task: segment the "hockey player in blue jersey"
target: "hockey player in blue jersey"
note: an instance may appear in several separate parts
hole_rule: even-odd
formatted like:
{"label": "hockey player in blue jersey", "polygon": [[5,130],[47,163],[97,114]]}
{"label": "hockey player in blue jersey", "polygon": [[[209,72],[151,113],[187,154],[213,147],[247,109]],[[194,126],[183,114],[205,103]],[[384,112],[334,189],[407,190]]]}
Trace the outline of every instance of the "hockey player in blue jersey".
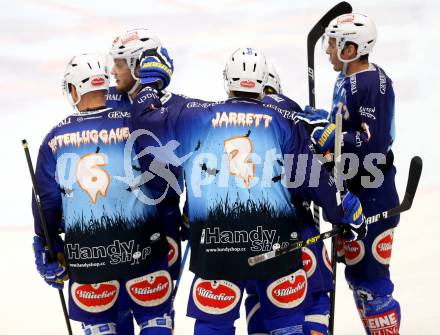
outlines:
{"label": "hockey player in blue jersey", "polygon": [[[110,335],[117,334],[115,327],[120,300],[129,301],[129,307],[140,327],[142,335],[171,335],[171,321],[170,317],[172,282],[168,269],[167,258],[168,246],[164,229],[159,221],[156,207],[139,200],[139,193],[149,194],[148,190],[137,182],[142,172],[133,150],[123,151],[130,148],[128,116],[105,106],[109,75],[104,61],[94,54],[84,54],[74,57],[68,64],[64,75],[63,91],[78,112],[69,116],[53,128],[45,138],[40,148],[36,168],[36,178],[41,194],[41,202],[45,213],[52,242],[58,252],[64,254],[67,266],[57,261],[48,261],[39,215],[34,202],[33,209],[35,223],[34,252],[38,271],[49,285],[62,289],[65,280],[69,277],[69,318],[82,322],[84,334]],[[65,232],[64,242],[59,234]]]}
{"label": "hockey player in blue jersey", "polygon": [[[371,18],[361,14],[347,14],[338,17],[331,22],[325,32],[326,44],[326,52],[335,71],[339,73],[334,89],[332,110],[329,115],[330,124],[315,128],[312,138],[318,149],[324,152],[334,146],[334,122],[336,112],[341,109],[343,116],[343,153],[356,153],[360,163],[359,170],[355,177],[347,180],[348,189],[360,198],[367,216],[395,207],[399,202],[394,180],[396,172],[393,162],[393,153],[391,149],[395,136],[394,119],[394,108],[395,100],[392,82],[383,69],[369,61],[369,55],[377,41],[377,29]],[[376,335],[387,334],[398,334],[400,322],[400,305],[392,296],[394,286],[390,278],[389,268],[393,239],[393,232],[400,218],[396,216],[370,225],[367,236],[361,241],[341,244],[338,253],[345,261],[346,267],[345,272],[347,280],[353,292],[355,302],[367,333]],[[367,170],[368,158],[379,157],[376,164],[383,176],[383,181],[377,185],[368,184],[372,176]],[[320,118],[327,113],[322,110],[308,115],[308,119]]]}
{"label": "hockey player in blue jersey", "polygon": [[[107,96],[107,106],[124,112],[129,114],[133,100],[140,88],[138,74],[140,56],[149,49],[154,53],[161,50],[161,43],[158,37],[149,29],[138,28],[126,31],[115,39],[110,50],[110,55],[113,62],[111,73],[114,77],[116,86],[110,86]],[[172,279],[177,280],[180,268],[181,258],[181,236],[188,236],[187,229],[182,223],[179,206],[179,196],[173,195],[166,200],[157,205],[166,228],[167,239],[169,244],[169,251],[168,260]],[[117,331],[124,335],[130,335],[134,333],[133,323],[130,311],[122,303],[120,306],[120,318],[117,324]],[[169,83],[163,83],[163,87],[160,91],[161,101],[163,105],[174,104],[186,99],[183,96],[169,92],[165,90]]]}
{"label": "hockey player in blue jersey", "polygon": [[[251,268],[247,262],[248,257],[288,244],[298,239],[299,223],[295,207],[291,204],[291,196],[314,201],[322,205],[332,222],[345,223],[350,229],[345,238],[352,239],[357,235],[351,229],[363,224],[362,206],[351,193],[338,203],[337,191],[326,171],[322,170],[317,174],[316,187],[309,187],[313,156],[309,150],[309,132],[301,125],[296,125],[282,116],[283,110],[275,105],[265,105],[261,100],[264,86],[267,80],[267,68],[265,59],[261,52],[249,48],[237,50],[228,60],[224,74],[230,99],[212,103],[200,100],[193,100],[164,108],[154,87],[156,81],[169,74],[154,57],[146,57],[142,60],[139,74],[141,81],[149,85],[141,90],[132,106],[132,128],[145,133],[136,139],[138,147],[143,148],[142,154],[150,157],[151,164],[183,165],[187,190],[191,251],[190,270],[195,273],[189,300],[187,315],[196,319],[194,334],[235,334],[234,322],[238,317],[244,286],[254,285],[261,305],[261,318],[269,332],[303,334],[304,312],[310,301],[306,274],[302,267],[300,252],[285,255]],[[306,158],[305,168],[299,170],[304,176],[303,183],[290,188],[285,182],[294,178],[300,155]],[[168,183],[156,179],[154,188]],[[282,165],[275,161],[283,159],[283,155],[288,155]]]}
{"label": "hockey player in blue jersey", "polygon": [[[312,299],[311,305],[305,309],[305,322],[303,328],[304,335],[328,334],[328,325],[330,309],[330,301],[328,293],[333,287],[331,271],[331,265],[326,248],[323,242],[319,242],[302,249],[302,255],[303,267],[306,272]],[[284,110],[299,112],[303,112],[298,104],[282,94],[280,78],[273,65],[269,62],[268,71],[268,80],[264,90],[265,96],[262,103],[271,104],[276,104]],[[261,306],[255,291],[251,287],[247,287],[247,297],[245,301],[248,335],[259,334],[267,334],[269,333],[261,319],[259,311]],[[319,230],[315,226],[308,204],[296,199],[295,206],[298,212],[299,220],[302,224],[300,232],[301,239],[306,239],[320,234]],[[295,114],[286,114],[285,118],[290,118]]]}
{"label": "hockey player in blue jersey", "polygon": [[[116,85],[109,88],[109,92],[107,96],[107,106],[121,110],[129,113],[133,99],[139,91],[139,79],[136,73],[139,67],[139,57],[148,50],[160,57],[159,52],[166,49],[161,48],[161,43],[156,35],[147,29],[135,29],[126,32],[114,40],[110,53],[114,63],[111,72],[115,79]],[[178,205],[178,197],[168,199],[170,202],[158,204],[167,207],[162,211],[168,215],[164,220],[167,226],[167,235],[170,247],[169,261],[170,271],[174,280],[176,280],[179,271],[181,254],[180,242],[181,236],[180,229],[183,228]],[[165,106],[182,102],[187,98],[183,96],[169,92],[165,88],[169,85],[169,81],[163,83],[160,91],[161,103]]]}

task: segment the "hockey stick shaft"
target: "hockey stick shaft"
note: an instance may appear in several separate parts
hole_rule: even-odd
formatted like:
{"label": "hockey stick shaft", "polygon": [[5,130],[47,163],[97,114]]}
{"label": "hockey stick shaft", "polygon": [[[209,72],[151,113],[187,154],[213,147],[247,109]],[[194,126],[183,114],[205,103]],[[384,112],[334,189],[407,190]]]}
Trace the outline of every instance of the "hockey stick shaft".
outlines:
{"label": "hockey stick shaft", "polygon": [[[366,218],[366,223],[371,224],[400,214],[410,209],[416,193],[422,170],[423,165],[422,160],[419,156],[414,156],[411,161],[405,195],[403,201],[398,206],[383,212],[370,216]],[[257,264],[268,260],[294,251],[323,240],[337,235],[343,232],[343,226],[339,226],[331,230],[301,241],[296,242],[286,247],[275,250],[248,258],[248,262],[251,267]]]}
{"label": "hockey stick shaft", "polygon": [[[335,146],[334,151],[334,158],[335,162],[334,169],[334,178],[336,186],[340,192],[343,188],[340,177],[342,168],[341,163],[342,132],[342,104],[340,104],[336,116]],[[337,237],[336,235],[331,238],[331,256],[332,268],[333,290],[330,291],[330,309],[329,330],[329,334],[333,335],[334,331],[335,310],[336,296],[337,263],[336,261],[337,253]],[[338,193],[339,201],[341,196]]]}
{"label": "hockey stick shaft", "polygon": [[[178,290],[182,276],[183,272],[189,252],[190,248],[190,243],[188,239],[185,249],[180,265],[180,267],[177,279],[174,287],[173,290],[171,298],[171,314],[174,314],[174,303]],[[174,333],[175,325],[174,321],[174,317],[173,316],[172,333],[173,335]]]}
{"label": "hockey stick shaft", "polygon": [[[338,16],[343,14],[350,13],[352,9],[351,5],[344,1],[339,3],[330,9],[315,25],[310,31],[307,37],[307,50],[308,72],[309,105],[315,108],[315,75],[314,58],[315,48],[316,44],[321,37],[324,33],[326,28],[331,21]],[[317,204],[313,203],[312,210],[313,219],[315,223],[316,228],[320,231],[320,210]]]}
{"label": "hockey stick shaft", "polygon": [[[49,256],[51,260],[55,260],[56,256],[54,252],[50,236],[44,211],[41,202],[40,195],[30,154],[29,150],[29,146],[25,138],[22,143],[26,158],[28,167],[32,182],[33,192],[34,197],[39,214],[42,227],[48,250]],[[58,289],[58,291],[61,303],[66,324],[69,335],[73,335],[68,313],[65,298],[62,289]]]}
{"label": "hockey stick shaft", "polygon": [[182,258],[178,276],[172,295],[173,299],[173,301],[177,294],[177,292],[179,287],[183,272],[189,252],[190,248],[190,243],[188,239],[184,253]]}

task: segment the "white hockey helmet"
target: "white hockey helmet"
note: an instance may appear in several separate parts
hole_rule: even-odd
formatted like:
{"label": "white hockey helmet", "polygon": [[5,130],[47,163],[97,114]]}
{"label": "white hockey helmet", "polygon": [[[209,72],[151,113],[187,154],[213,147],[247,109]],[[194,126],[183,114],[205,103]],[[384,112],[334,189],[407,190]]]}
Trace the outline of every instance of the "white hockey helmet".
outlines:
{"label": "white hockey helmet", "polygon": [[[62,82],[62,86],[63,94],[66,95],[70,103],[75,106],[80,102],[81,96],[89,92],[103,90],[108,90],[109,84],[109,72],[104,59],[100,55],[92,53],[83,54],[73,57],[67,65]],[[78,96],[78,100],[74,102],[70,91],[69,84],[75,86]]]}
{"label": "white hockey helmet", "polygon": [[268,72],[266,58],[260,51],[250,48],[240,48],[233,52],[227,61],[224,71],[225,89],[228,94],[232,91],[256,93],[262,94],[265,86],[267,82]]}
{"label": "white hockey helmet", "polygon": [[271,87],[276,93],[277,94],[282,94],[282,90],[280,80],[280,78],[275,68],[272,63],[268,63],[268,77],[267,84],[264,86],[269,87]]}
{"label": "white hockey helmet", "polygon": [[[365,15],[356,13],[352,13],[350,14],[344,14],[339,16],[331,21],[325,32],[326,37],[336,39],[336,46],[338,51],[337,53],[339,60],[345,63],[353,61],[359,58],[360,56],[368,54],[372,51],[377,39],[377,31],[376,26],[372,19]],[[344,49],[346,42],[351,42],[357,44],[357,54],[355,58],[348,60],[343,60],[341,57],[342,50]]]}
{"label": "white hockey helmet", "polygon": [[113,59],[125,59],[132,75],[134,79],[138,81],[138,78],[135,73],[136,66],[138,65],[139,58],[144,51],[150,49],[154,49],[161,47],[161,43],[157,36],[148,29],[140,28],[142,29],[135,29],[126,31],[125,33],[115,38],[110,49],[110,54]]}

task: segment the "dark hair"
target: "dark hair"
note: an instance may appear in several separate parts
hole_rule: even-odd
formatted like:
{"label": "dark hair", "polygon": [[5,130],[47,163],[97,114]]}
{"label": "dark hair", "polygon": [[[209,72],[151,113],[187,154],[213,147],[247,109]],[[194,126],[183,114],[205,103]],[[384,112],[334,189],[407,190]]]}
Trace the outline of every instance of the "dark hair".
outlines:
{"label": "dark hair", "polygon": [[235,91],[231,91],[234,97],[249,98],[256,99],[260,99],[260,94],[258,93],[249,92]]}
{"label": "dark hair", "polygon": [[[368,63],[369,54],[364,54],[366,55],[362,55],[359,57],[359,61],[363,62],[367,61]],[[353,45],[356,49],[356,50],[358,49],[358,45],[356,43],[348,41],[347,43],[346,41],[344,48],[348,46]]]}
{"label": "dark hair", "polygon": [[264,87],[264,93],[267,94],[278,94],[278,92],[272,87],[267,85],[267,86]]}

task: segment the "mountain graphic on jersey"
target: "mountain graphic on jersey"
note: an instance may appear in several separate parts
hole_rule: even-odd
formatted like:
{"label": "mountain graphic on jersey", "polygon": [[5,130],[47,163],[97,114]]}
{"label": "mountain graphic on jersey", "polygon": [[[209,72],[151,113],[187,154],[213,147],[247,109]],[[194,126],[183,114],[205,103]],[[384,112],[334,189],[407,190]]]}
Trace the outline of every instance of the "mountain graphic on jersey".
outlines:
{"label": "mountain graphic on jersey", "polygon": [[[139,163],[135,157],[134,148],[125,148],[131,132],[128,127],[129,113],[117,111],[108,108],[95,111],[71,115],[59,124],[49,133],[41,147],[37,167],[37,180],[44,190],[43,203],[53,203],[53,207],[62,207],[63,219],[62,228],[65,232],[65,254],[68,262],[71,278],[78,283],[93,283],[117,279],[120,276],[128,278],[144,275],[145,267],[155,255],[167,254],[167,244],[157,218],[156,208],[138,200],[137,193],[150,194],[144,185],[139,184],[141,173]],[[55,225],[60,222],[49,222]]]}

